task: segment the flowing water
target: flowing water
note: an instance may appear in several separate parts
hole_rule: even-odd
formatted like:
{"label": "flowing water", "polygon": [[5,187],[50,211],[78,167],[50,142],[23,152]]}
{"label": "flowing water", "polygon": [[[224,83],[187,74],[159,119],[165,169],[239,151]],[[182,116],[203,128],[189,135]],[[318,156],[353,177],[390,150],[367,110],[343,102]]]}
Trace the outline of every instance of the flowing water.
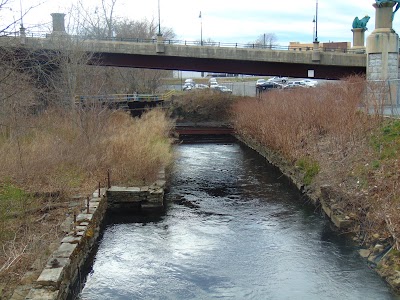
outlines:
{"label": "flowing water", "polygon": [[239,144],[198,143],[194,144],[183,144],[176,147],[178,158],[172,174],[170,190],[166,195],[167,209],[162,216],[111,216],[106,226],[83,289],[77,298],[94,300],[163,299],[361,299],[397,299],[382,279],[368,267],[349,238],[335,232],[328,221],[300,194],[278,170],[266,163],[264,159],[248,148]]}

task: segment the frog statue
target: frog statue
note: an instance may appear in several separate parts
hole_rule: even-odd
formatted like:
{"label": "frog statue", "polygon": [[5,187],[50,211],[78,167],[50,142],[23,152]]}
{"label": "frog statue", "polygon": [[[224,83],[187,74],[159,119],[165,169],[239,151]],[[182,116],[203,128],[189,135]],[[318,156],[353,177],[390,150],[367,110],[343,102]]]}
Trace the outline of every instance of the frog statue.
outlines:
{"label": "frog statue", "polygon": [[394,15],[400,7],[400,1],[396,0],[376,0],[376,5],[377,3],[378,7],[381,7],[383,3],[394,2],[395,4],[395,8],[393,12],[392,19],[394,18]]}
{"label": "frog statue", "polygon": [[366,24],[367,24],[370,18],[369,16],[365,16],[364,18],[360,19],[357,17],[355,17],[355,18],[352,25],[353,29],[357,28],[361,28],[365,30],[367,30]]}

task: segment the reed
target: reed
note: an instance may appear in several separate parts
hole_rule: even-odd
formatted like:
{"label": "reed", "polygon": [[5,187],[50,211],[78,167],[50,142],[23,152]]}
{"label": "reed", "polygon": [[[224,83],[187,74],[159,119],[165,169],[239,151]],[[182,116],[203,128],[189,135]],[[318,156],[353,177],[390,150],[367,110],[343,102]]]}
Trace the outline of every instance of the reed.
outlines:
{"label": "reed", "polygon": [[[59,227],[68,213],[72,213],[68,207],[72,195],[89,195],[97,188],[100,181],[102,187],[106,185],[107,172],[111,170],[112,185],[141,185],[153,182],[161,169],[171,163],[172,157],[170,134],[173,124],[162,110],[153,110],[146,113],[139,119],[133,119],[128,113],[104,109],[98,106],[88,109],[70,111],[54,108],[37,115],[28,114],[18,115],[5,119],[2,123],[8,125],[0,133],[0,155],[1,159],[0,178],[0,250],[0,282],[6,283],[5,289],[9,290],[9,285],[15,284],[40,253],[47,248],[47,242],[57,239],[61,234]],[[0,299],[4,295],[0,285]]]}
{"label": "reed", "polygon": [[284,157],[292,167],[302,173],[304,182],[309,189],[317,191],[323,185],[329,185],[345,196],[339,199],[332,199],[331,205],[337,213],[344,214],[354,221],[354,231],[361,237],[360,242],[364,244],[375,242],[379,238],[391,243],[399,250],[400,234],[400,219],[397,212],[400,197],[399,178],[399,153],[400,147],[399,120],[382,118],[383,98],[386,87],[380,84],[369,84],[362,78],[352,77],[343,82],[325,84],[317,88],[275,91],[264,93],[260,99],[244,99],[234,104],[232,113],[234,126],[237,132],[247,139],[255,141]]}

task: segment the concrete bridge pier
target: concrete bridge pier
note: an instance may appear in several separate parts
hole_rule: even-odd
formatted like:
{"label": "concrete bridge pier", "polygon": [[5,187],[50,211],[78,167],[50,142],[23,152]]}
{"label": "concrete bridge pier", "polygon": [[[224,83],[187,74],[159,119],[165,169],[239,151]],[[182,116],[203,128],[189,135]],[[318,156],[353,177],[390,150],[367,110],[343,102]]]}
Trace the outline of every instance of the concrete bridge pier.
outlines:
{"label": "concrete bridge pier", "polygon": [[375,30],[368,36],[366,49],[367,53],[367,80],[381,82],[388,88],[387,92],[383,92],[378,100],[384,105],[390,105],[397,104],[398,85],[399,73],[399,35],[392,29],[393,9],[395,2],[384,2],[379,7],[376,3],[372,5],[376,9],[375,20]]}
{"label": "concrete bridge pier", "polygon": [[52,16],[53,32],[52,30],[51,36],[66,36],[67,34],[65,30],[65,22],[64,17],[65,19],[65,14],[63,13],[52,13],[51,16]]}

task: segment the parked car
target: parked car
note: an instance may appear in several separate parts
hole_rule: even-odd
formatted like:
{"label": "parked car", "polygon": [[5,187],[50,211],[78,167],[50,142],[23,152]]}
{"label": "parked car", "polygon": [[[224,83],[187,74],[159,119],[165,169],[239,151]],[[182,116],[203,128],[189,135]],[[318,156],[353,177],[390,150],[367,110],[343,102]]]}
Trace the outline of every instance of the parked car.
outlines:
{"label": "parked car", "polygon": [[209,83],[209,87],[211,88],[215,88],[219,86],[218,82],[214,81],[213,81]]}
{"label": "parked car", "polygon": [[213,77],[212,77],[210,78],[209,79],[209,83],[213,82],[217,82],[217,79]]}
{"label": "parked car", "polygon": [[259,87],[267,82],[267,80],[263,79],[258,79],[256,82],[256,87]]}
{"label": "parked car", "polygon": [[205,84],[195,84],[195,89],[205,89],[209,88],[209,86]]}
{"label": "parked car", "polygon": [[271,81],[266,81],[266,82],[256,87],[260,90],[266,90],[275,89],[279,89],[283,88],[283,85],[279,83]]}
{"label": "parked car", "polygon": [[184,91],[188,91],[193,89],[194,87],[195,86],[191,83],[186,83],[182,86],[182,90]]}
{"label": "parked car", "polygon": [[286,83],[288,81],[288,77],[283,77],[275,76],[270,78],[267,80],[271,82]]}
{"label": "parked car", "polygon": [[311,87],[316,87],[318,85],[318,81],[309,79],[305,79],[301,80],[303,83]]}
{"label": "parked car", "polygon": [[286,88],[296,88],[300,87],[303,88],[307,88],[311,86],[306,85],[304,82],[300,81],[289,81],[291,82],[287,82],[287,84],[283,87]]}
{"label": "parked car", "polygon": [[186,79],[184,83],[186,84],[190,84],[194,86],[195,84],[194,80],[192,79]]}
{"label": "parked car", "polygon": [[225,86],[222,86],[220,85],[215,88],[215,89],[221,91],[219,92],[228,93],[232,93],[232,90]]}

